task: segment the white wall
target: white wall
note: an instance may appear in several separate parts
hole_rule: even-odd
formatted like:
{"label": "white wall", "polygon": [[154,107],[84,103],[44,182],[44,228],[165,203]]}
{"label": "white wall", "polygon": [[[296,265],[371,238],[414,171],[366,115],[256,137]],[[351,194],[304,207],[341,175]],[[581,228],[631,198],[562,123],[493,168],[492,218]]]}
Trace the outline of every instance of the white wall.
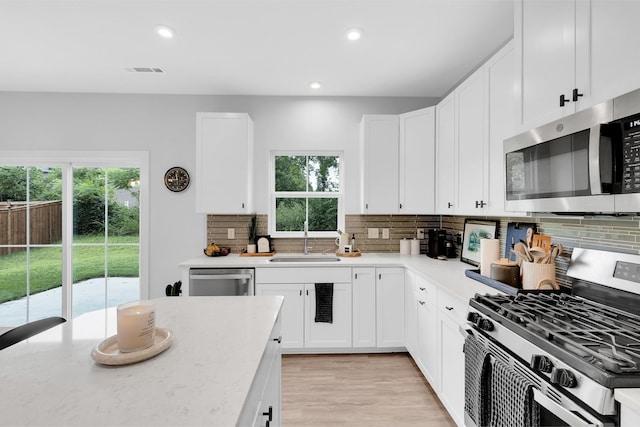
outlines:
{"label": "white wall", "polygon": [[[163,177],[168,167],[180,165],[194,174],[195,156],[195,112],[248,112],[255,124],[255,205],[257,213],[268,213],[268,163],[270,150],[283,150],[296,148],[313,149],[345,150],[347,213],[358,212],[359,187],[358,127],[362,114],[402,113],[437,104],[437,98],[295,97],[210,96],[87,94],[0,93],[0,150],[115,150],[148,151],[150,162],[150,297],[164,296],[164,287],[180,278],[177,262],[202,254],[202,248],[206,246],[206,215],[195,214],[195,191],[191,188],[182,193],[172,193],[164,188]],[[215,173],[215,162],[211,163],[211,173]]]}

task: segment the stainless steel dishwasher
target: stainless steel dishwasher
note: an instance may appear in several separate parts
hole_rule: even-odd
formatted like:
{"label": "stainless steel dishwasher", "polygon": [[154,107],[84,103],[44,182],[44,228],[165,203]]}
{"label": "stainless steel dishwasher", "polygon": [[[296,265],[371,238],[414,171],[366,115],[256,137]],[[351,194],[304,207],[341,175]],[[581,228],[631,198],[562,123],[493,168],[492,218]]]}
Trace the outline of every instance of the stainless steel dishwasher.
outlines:
{"label": "stainless steel dishwasher", "polygon": [[252,296],[255,294],[254,287],[254,269],[203,268],[191,268],[189,272],[189,296]]}

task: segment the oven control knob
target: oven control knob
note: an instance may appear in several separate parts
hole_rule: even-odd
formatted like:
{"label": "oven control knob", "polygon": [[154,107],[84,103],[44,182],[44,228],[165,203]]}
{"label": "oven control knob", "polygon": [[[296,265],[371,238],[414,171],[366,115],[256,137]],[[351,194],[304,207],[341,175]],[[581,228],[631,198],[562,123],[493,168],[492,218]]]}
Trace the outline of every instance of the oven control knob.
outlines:
{"label": "oven control knob", "polygon": [[468,321],[475,324],[478,320],[480,317],[480,315],[478,313],[474,312],[469,312],[467,316],[467,321]]}
{"label": "oven control knob", "polygon": [[481,330],[488,331],[492,331],[494,330],[494,326],[492,322],[488,319],[480,318],[476,323],[476,324]]}
{"label": "oven control knob", "polygon": [[552,384],[555,384],[564,387],[568,388],[572,388],[577,386],[577,380],[574,374],[570,371],[565,369],[553,368],[551,374],[550,380]]}
{"label": "oven control knob", "polygon": [[547,356],[541,355],[532,355],[531,361],[530,363],[530,367],[535,370],[547,373],[551,373],[553,369],[553,365],[551,361]]}

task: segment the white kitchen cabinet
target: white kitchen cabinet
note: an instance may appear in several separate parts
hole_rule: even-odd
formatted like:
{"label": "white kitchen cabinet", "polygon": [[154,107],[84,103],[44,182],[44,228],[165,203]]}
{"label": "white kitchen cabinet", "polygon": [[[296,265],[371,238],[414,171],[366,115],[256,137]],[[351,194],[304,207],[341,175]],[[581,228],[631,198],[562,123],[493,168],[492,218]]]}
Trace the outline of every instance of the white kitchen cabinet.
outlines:
{"label": "white kitchen cabinet", "polygon": [[515,131],[515,112],[516,102],[514,86],[516,69],[514,46],[511,41],[485,64],[485,79],[488,90],[488,123],[489,155],[487,171],[488,185],[489,190],[487,200],[487,205],[484,209],[484,214],[492,216],[514,216],[513,212],[505,213],[505,166],[503,144],[504,140],[514,135]]}
{"label": "white kitchen cabinet", "polygon": [[378,348],[387,348],[404,347],[404,268],[399,268],[390,267],[386,268],[376,268],[376,304],[377,318],[376,327],[377,331],[376,342]]}
{"label": "white kitchen cabinet", "polygon": [[[521,65],[518,75],[518,85],[520,98],[518,104],[518,124],[522,126],[523,131],[565,116],[590,105],[589,51],[590,33],[590,1],[578,0],[534,1],[516,0],[514,4],[514,37],[516,44],[516,63]],[[568,100],[563,107],[560,101],[562,94]],[[574,100],[573,93],[574,88],[581,95]]]}
{"label": "white kitchen cabinet", "polygon": [[[282,349],[336,348],[347,348],[352,347],[352,301],[351,268],[256,268],[255,281],[255,295],[283,296],[284,300],[281,313],[282,328]],[[333,323],[315,322],[316,309],[315,304],[315,283],[334,283],[333,306]]]}
{"label": "white kitchen cabinet", "polygon": [[416,274],[408,269],[405,272],[405,284],[404,288],[405,307],[404,311],[405,315],[405,346],[407,350],[417,363],[418,359],[418,300],[415,288],[416,286]]}
{"label": "white kitchen cabinet", "polygon": [[441,401],[458,425],[464,425],[464,355],[463,351],[464,339],[458,327],[465,322],[467,303],[455,296],[450,294],[442,289],[438,289],[437,316],[437,327],[440,373],[438,392]]}
{"label": "white kitchen cabinet", "polygon": [[361,214],[392,214],[397,213],[399,208],[398,199],[399,169],[399,117],[395,115],[364,115],[361,121],[360,128],[361,188]]}
{"label": "white kitchen cabinet", "polygon": [[376,291],[375,268],[371,267],[352,268],[353,320],[353,347],[360,348],[367,347],[371,348],[376,347]]}
{"label": "white kitchen cabinet", "polygon": [[456,164],[456,129],[455,106],[455,93],[452,92],[436,106],[436,213],[440,214],[449,215],[455,214]]}
{"label": "white kitchen cabinet", "polygon": [[456,172],[457,178],[457,200],[455,210],[456,214],[467,215],[483,215],[485,207],[488,203],[488,150],[488,109],[485,104],[486,96],[484,76],[484,68],[480,68],[455,89],[455,102],[457,139],[457,168]]}
{"label": "white kitchen cabinet", "polygon": [[238,425],[250,425],[254,427],[275,426],[281,426],[281,343],[281,325],[279,317],[275,324],[261,360],[251,387],[238,420]]}
{"label": "white kitchen cabinet", "polygon": [[304,301],[304,284],[285,283],[279,284],[255,284],[255,291],[256,295],[267,296],[284,296],[281,314],[282,348],[304,348],[304,310],[305,306]]}
{"label": "white kitchen cabinet", "polygon": [[415,292],[417,305],[417,348],[418,364],[423,374],[435,390],[440,389],[439,367],[438,364],[438,326],[436,300],[437,290],[436,286],[419,276],[416,280]]}
{"label": "white kitchen cabinet", "polygon": [[640,87],[640,56],[635,53],[634,47],[640,39],[640,28],[637,24],[637,19],[640,14],[640,2],[624,0],[591,0],[591,63],[592,103],[601,102],[634,90]]}
{"label": "white kitchen cabinet", "polygon": [[399,157],[399,214],[430,214],[435,213],[435,106],[399,115],[400,136]]}
{"label": "white kitchen cabinet", "polygon": [[231,214],[247,214],[253,212],[253,122],[247,113],[197,113],[196,138],[196,170],[194,183],[196,188],[196,211],[200,213]]}
{"label": "white kitchen cabinet", "polygon": [[352,290],[351,283],[335,283],[333,286],[333,296],[332,323],[320,322],[315,322],[316,310],[316,293],[314,284],[305,284],[305,314],[304,318],[305,330],[305,348],[341,348],[352,347]]}

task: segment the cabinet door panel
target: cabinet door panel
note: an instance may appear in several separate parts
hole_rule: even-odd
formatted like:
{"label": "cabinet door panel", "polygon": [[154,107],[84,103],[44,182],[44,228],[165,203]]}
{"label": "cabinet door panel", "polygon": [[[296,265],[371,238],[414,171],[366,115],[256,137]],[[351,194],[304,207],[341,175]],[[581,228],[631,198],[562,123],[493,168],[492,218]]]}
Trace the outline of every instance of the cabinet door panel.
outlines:
{"label": "cabinet door panel", "polygon": [[352,290],[353,294],[353,347],[376,347],[376,297],[375,268],[353,268]]}
{"label": "cabinet door panel", "polygon": [[376,279],[377,335],[377,347],[381,348],[388,347],[404,347],[404,268],[382,268],[376,270]]}
{"label": "cabinet door panel", "polygon": [[440,388],[438,373],[438,343],[437,334],[438,330],[437,317],[437,310],[435,305],[426,301],[418,299],[417,312],[417,321],[418,325],[417,334],[417,344],[420,364],[424,375],[435,390]]}
{"label": "cabinet door panel", "polygon": [[468,78],[455,92],[456,100],[458,139],[458,200],[456,208],[456,214],[478,214],[483,212],[483,208],[477,208],[476,203],[484,202],[485,167],[487,152],[486,148],[485,123],[485,116],[486,110],[484,92],[483,70],[481,69]]}
{"label": "cabinet door panel", "polygon": [[305,346],[309,348],[340,348],[352,346],[352,303],[351,284],[339,283],[335,283],[333,295],[333,323],[315,322],[316,306],[315,284],[305,284]]}
{"label": "cabinet door panel", "polygon": [[442,402],[445,406],[458,425],[464,425],[464,355],[463,351],[464,339],[459,331],[458,324],[449,317],[441,312],[438,313],[439,357],[441,365],[440,390],[439,396]]}
{"label": "cabinet door panel", "polygon": [[400,178],[400,214],[433,214],[435,210],[435,107],[432,107],[400,115],[400,164],[399,168]]}
{"label": "cabinet door panel", "polygon": [[635,46],[640,38],[640,28],[637,24],[637,18],[640,14],[640,2],[624,0],[591,1],[591,28],[592,32],[591,43],[591,71],[593,98],[594,102],[600,102],[636,89],[640,87],[640,57]]}
{"label": "cabinet door panel", "polygon": [[437,134],[436,141],[436,213],[443,214],[453,214],[455,213],[456,163],[455,140],[455,96],[453,92],[436,106],[436,130]]}
{"label": "cabinet door panel", "polygon": [[256,295],[271,296],[283,296],[284,299],[281,311],[282,333],[282,348],[304,348],[304,299],[303,295],[304,285],[300,284],[270,284],[266,285],[260,284],[256,284]]}
{"label": "cabinet door panel", "polygon": [[572,90],[575,86],[575,0],[557,0],[552,2],[540,1],[522,1],[522,105],[523,123],[535,126],[545,123],[559,117],[576,112],[572,102],[564,107],[560,107],[559,98],[562,93],[570,99]]}
{"label": "cabinet door panel", "polygon": [[369,214],[392,214],[398,212],[398,185],[399,181],[398,174],[399,142],[398,115],[367,115],[362,118],[361,129],[361,136],[362,178],[361,182],[362,192],[362,213]]}

